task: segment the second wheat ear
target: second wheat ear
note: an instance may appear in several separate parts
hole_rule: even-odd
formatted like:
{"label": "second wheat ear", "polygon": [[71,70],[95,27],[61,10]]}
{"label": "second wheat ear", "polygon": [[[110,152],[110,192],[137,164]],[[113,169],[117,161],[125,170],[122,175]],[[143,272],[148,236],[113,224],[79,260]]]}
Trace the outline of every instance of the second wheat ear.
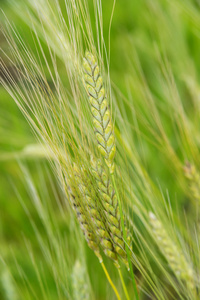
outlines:
{"label": "second wheat ear", "polygon": [[104,157],[105,161],[109,168],[111,175],[114,171],[114,164],[113,162],[116,150],[115,141],[112,122],[108,102],[106,95],[103,81],[97,61],[94,56],[90,53],[86,51],[85,57],[83,61],[84,74],[84,78],[86,90],[88,94],[91,107],[91,110],[93,118],[93,122],[96,136],[98,144],[98,148],[103,157]]}
{"label": "second wheat ear", "polygon": [[117,256],[117,254],[115,250],[108,231],[105,225],[102,215],[101,211],[96,204],[95,193],[92,187],[89,183],[84,174],[78,166],[74,165],[73,169],[74,175],[70,183],[70,196],[73,207],[76,212],[77,217],[89,247],[91,248],[99,259],[102,264],[103,259],[100,254],[99,247],[100,245],[106,256],[113,260],[118,268],[119,266]]}
{"label": "second wheat ear", "polygon": [[109,258],[113,260],[119,270],[119,266],[117,258],[117,254],[110,239],[109,233],[107,231],[101,218],[100,213],[94,202],[88,189],[84,179],[81,175],[82,175],[81,171],[75,164],[73,168],[74,176],[69,181],[68,188],[69,194],[71,201],[73,207],[76,212],[77,218],[81,227],[88,245],[94,252],[99,259],[99,260],[107,278],[118,300],[122,300],[114,284],[111,279],[109,274],[103,262],[100,252],[99,246],[100,244],[104,252]]}

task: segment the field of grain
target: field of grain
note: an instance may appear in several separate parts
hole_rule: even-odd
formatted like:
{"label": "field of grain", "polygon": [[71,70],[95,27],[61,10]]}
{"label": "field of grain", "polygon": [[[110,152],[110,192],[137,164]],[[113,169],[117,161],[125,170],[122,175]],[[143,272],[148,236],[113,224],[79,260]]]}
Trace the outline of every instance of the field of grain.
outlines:
{"label": "field of grain", "polygon": [[0,300],[7,300],[71,300],[124,300],[198,300],[200,296],[200,75],[200,2],[196,0],[54,0],[1,0],[0,5]]}

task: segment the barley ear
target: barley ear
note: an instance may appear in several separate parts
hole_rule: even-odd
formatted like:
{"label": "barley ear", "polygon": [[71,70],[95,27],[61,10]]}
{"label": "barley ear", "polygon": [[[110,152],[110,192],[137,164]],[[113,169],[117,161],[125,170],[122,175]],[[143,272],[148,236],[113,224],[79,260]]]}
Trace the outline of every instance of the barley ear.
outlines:
{"label": "barley ear", "polygon": [[76,177],[73,173],[73,176],[69,176],[69,178],[65,177],[66,182],[67,184],[69,199],[73,209],[75,212],[79,223],[85,238],[88,244],[88,245],[94,252],[99,259],[100,262],[103,262],[100,252],[98,239],[96,238],[94,230],[90,223],[90,219],[87,214],[87,212],[85,208],[85,199],[81,197],[81,194],[79,189],[78,184],[75,179],[76,179]]}
{"label": "barley ear", "polygon": [[171,239],[161,223],[151,211],[149,214],[150,225],[151,224],[153,231],[155,235],[154,235],[158,245],[161,251],[167,260],[169,264],[169,265],[176,276],[178,278],[184,282],[191,290],[194,290],[194,276],[192,268],[188,262],[187,262],[185,257],[182,252]]}
{"label": "barley ear", "polygon": [[[96,161],[93,158],[91,161],[92,172],[95,178],[103,208],[106,216],[107,227],[110,233],[113,242],[114,248],[117,253],[122,259],[128,268],[127,253],[126,255],[125,243],[123,238],[123,234],[120,215],[118,202],[117,197],[114,190],[110,176],[103,167],[100,160]],[[127,241],[130,248],[131,240],[127,235]],[[128,232],[127,228],[124,229]]]}
{"label": "barley ear", "polygon": [[13,300],[17,300],[19,299],[12,276],[9,270],[5,265],[1,264],[1,260],[0,263],[0,291],[1,299]]}
{"label": "barley ear", "polygon": [[116,150],[114,133],[112,121],[105,90],[103,80],[100,73],[100,69],[97,61],[94,56],[90,52],[86,52],[85,57],[83,61],[83,65],[85,86],[88,95],[91,108],[92,115],[96,138],[98,143],[98,148],[110,170],[112,174],[114,171],[114,162],[113,162]]}
{"label": "barley ear", "polygon": [[86,274],[86,268],[77,260],[75,263],[72,274],[72,283],[73,289],[74,299],[79,300],[86,300],[90,299],[89,285],[88,284]]}
{"label": "barley ear", "polygon": [[[99,257],[99,250],[98,252],[95,246],[100,245],[102,249],[106,256],[113,260],[116,266],[119,267],[119,265],[116,251],[115,250],[109,233],[106,227],[105,219],[99,206],[97,200],[96,194],[93,186],[88,179],[88,175],[86,171],[80,168],[74,164],[74,172],[75,176],[74,181],[75,184],[78,188],[81,195],[81,202],[82,200],[81,206],[82,214],[84,218],[90,225],[90,227],[87,226],[87,231],[90,231],[90,237],[85,231],[85,224],[82,222],[81,224],[82,228],[84,224],[83,230],[90,248],[93,247],[92,250],[94,250],[96,255]],[[92,241],[88,238],[92,237]],[[91,227],[93,229],[91,233]],[[95,245],[94,243],[95,240]]]}
{"label": "barley ear", "polygon": [[76,190],[75,186],[71,184],[71,186],[68,186],[70,201],[75,212],[79,223],[89,247],[93,250],[95,254],[99,259],[100,262],[104,261],[103,260],[100,254],[100,252],[98,240],[91,225],[89,221],[89,219],[84,208],[83,209],[84,204],[80,202],[83,202],[80,196]]}
{"label": "barley ear", "polygon": [[200,174],[197,170],[195,166],[196,165],[193,165],[188,162],[187,162],[184,167],[183,170],[184,170],[184,174],[187,180],[190,194],[190,197],[196,201],[200,204]]}

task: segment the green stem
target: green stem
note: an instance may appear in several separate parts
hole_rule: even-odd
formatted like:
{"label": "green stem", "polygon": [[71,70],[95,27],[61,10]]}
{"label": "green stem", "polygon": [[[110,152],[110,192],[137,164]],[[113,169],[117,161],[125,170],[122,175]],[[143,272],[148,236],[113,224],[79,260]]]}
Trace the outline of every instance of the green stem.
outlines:
{"label": "green stem", "polygon": [[111,279],[109,274],[103,262],[101,262],[101,265],[109,282],[118,300],[121,300],[121,298],[114,284]]}
{"label": "green stem", "polygon": [[132,280],[134,291],[136,299],[137,300],[139,300],[139,296],[138,294],[137,287],[133,271],[132,266],[130,252],[130,250],[127,244],[126,230],[125,230],[123,214],[121,202],[118,191],[115,180],[114,174],[111,174],[113,184],[118,201],[120,213],[121,222],[123,233],[123,237],[125,242],[125,246],[128,260],[129,267]]}
{"label": "green stem", "polygon": [[125,295],[127,300],[130,300],[126,286],[124,282],[122,274],[120,269],[118,267],[118,270],[120,278],[124,292]]}

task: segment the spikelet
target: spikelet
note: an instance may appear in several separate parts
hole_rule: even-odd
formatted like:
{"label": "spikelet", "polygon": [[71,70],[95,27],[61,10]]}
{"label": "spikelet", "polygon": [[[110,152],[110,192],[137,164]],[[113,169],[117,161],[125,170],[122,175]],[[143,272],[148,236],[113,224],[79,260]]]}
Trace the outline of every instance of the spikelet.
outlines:
{"label": "spikelet", "polygon": [[102,77],[101,76],[99,67],[97,61],[94,56],[90,53],[86,51],[85,57],[83,61],[84,77],[85,85],[89,98],[95,131],[96,136],[98,144],[98,148],[100,152],[105,159],[106,162],[112,174],[114,171],[114,165],[113,161],[115,154],[116,150],[113,126],[111,119],[110,110],[108,105],[108,101],[107,99]]}
{"label": "spikelet", "polygon": [[83,203],[81,204],[82,199],[81,198],[77,193],[75,185],[71,184],[72,185],[68,186],[70,200],[73,208],[76,213],[77,218],[84,235],[89,247],[91,248],[99,259],[100,262],[102,262],[102,258],[100,254],[99,246],[99,242],[95,234],[94,229],[91,225],[89,221],[90,220],[86,213],[86,211],[83,207]]}
{"label": "spikelet", "polygon": [[75,263],[72,274],[72,279],[73,293],[74,299],[79,300],[86,300],[90,299],[90,291],[88,283],[86,278],[87,278],[86,270],[84,266],[77,260]]}
{"label": "spikelet", "polygon": [[190,164],[191,163],[187,162],[184,167],[184,172],[185,176],[187,179],[189,188],[190,196],[196,201],[200,204],[200,175],[198,171],[197,171],[195,166]]}
{"label": "spikelet", "polygon": [[149,218],[153,231],[155,234],[155,238],[160,249],[163,254],[167,260],[176,277],[183,281],[187,285],[189,289],[194,290],[194,276],[192,268],[186,260],[182,252],[177,247],[174,242],[170,239],[169,235],[163,227],[161,223],[151,211],[149,214]]}
{"label": "spikelet", "polygon": [[74,171],[75,177],[73,181],[73,184],[71,183],[74,187],[78,188],[78,192],[81,196],[79,200],[79,205],[77,205],[76,196],[73,200],[76,204],[76,212],[78,210],[77,216],[81,225],[83,231],[89,246],[95,253],[99,258],[101,262],[102,260],[99,251],[99,244],[101,245],[102,249],[106,255],[108,257],[114,261],[116,266],[119,267],[118,259],[117,258],[117,254],[114,248],[109,234],[105,225],[105,220],[100,209],[97,204],[97,201],[95,191],[90,184],[84,171],[79,168],[74,164]]}
{"label": "spikelet", "polygon": [[[121,225],[121,221],[118,202],[117,197],[108,173],[103,168],[101,161],[95,161],[93,158],[91,161],[92,172],[96,181],[99,193],[102,200],[102,203],[106,217],[107,227],[109,230],[113,242],[114,248],[117,253],[123,260],[128,268],[127,256],[125,248],[125,245],[123,237],[123,233]],[[127,236],[127,241],[130,247],[130,236]],[[127,228],[126,231],[127,233]]]}

